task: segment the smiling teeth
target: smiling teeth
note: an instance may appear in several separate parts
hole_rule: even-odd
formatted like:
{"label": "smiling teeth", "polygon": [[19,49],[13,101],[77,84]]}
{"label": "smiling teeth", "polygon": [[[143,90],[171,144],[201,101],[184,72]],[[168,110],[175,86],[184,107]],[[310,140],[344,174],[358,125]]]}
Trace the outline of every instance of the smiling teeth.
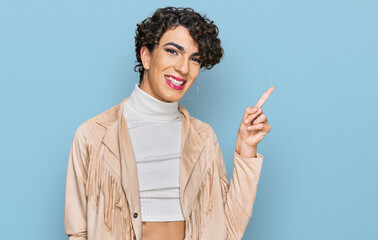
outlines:
{"label": "smiling teeth", "polygon": [[184,83],[184,81],[178,81],[173,78],[169,76],[166,76],[166,79],[173,84],[177,86],[182,86]]}

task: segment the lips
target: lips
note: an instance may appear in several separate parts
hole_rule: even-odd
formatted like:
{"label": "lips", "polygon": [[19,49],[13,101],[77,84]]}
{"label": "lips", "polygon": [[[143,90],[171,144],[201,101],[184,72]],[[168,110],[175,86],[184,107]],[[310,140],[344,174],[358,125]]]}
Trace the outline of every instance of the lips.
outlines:
{"label": "lips", "polygon": [[172,88],[176,90],[182,90],[184,87],[187,81],[178,77],[171,75],[164,75],[165,80],[168,85]]}

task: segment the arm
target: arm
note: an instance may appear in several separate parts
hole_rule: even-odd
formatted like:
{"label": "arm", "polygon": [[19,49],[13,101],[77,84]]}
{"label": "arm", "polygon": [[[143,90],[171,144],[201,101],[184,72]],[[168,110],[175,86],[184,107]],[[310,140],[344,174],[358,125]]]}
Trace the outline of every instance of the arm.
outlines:
{"label": "arm", "polygon": [[258,154],[256,158],[250,157],[245,157],[240,155],[236,152],[234,152],[234,163],[233,174],[230,185],[228,181],[226,169],[222,153],[218,142],[214,132],[212,131],[215,142],[215,149],[216,151],[223,198],[223,202],[226,219],[227,231],[228,239],[241,239],[252,214],[253,205],[255,200],[263,159],[262,155]]}
{"label": "arm", "polygon": [[252,214],[252,210],[256,195],[258,182],[260,176],[263,158],[256,150],[258,144],[265,136],[269,132],[271,128],[266,117],[261,108],[274,89],[274,85],[265,92],[254,107],[246,107],[238,132],[234,155],[234,165],[233,174],[230,185],[228,184],[223,157],[217,140],[214,132],[213,134],[215,141],[217,157],[220,167],[221,185],[223,193],[224,207],[226,216],[228,239],[241,239],[244,233],[245,229]]}
{"label": "arm", "polygon": [[83,132],[85,127],[86,126],[82,125],[76,130],[73,140],[70,151],[67,170],[65,193],[65,206],[64,219],[65,231],[70,240],[87,240],[87,224],[86,217],[87,199],[85,191],[86,168],[88,160],[88,153]]}
{"label": "arm", "polygon": [[221,151],[217,140],[213,132],[216,147],[217,157],[220,167],[221,184],[223,193],[224,206],[227,222],[227,231],[230,239],[241,239],[252,213],[253,204],[255,200],[257,189],[257,185],[259,181],[263,157],[256,152],[257,145],[265,136],[269,132],[271,128],[266,117],[261,108],[275,88],[272,85],[260,98],[254,107],[246,107],[238,132],[238,135],[235,146],[234,159],[234,168],[230,185],[228,184],[225,166]]}

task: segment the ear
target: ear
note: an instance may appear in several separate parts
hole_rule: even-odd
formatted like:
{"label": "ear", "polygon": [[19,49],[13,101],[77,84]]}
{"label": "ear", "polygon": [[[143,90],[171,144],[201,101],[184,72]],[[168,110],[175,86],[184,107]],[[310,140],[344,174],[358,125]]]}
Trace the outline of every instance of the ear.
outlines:
{"label": "ear", "polygon": [[140,50],[140,53],[141,59],[144,69],[149,69],[150,61],[151,56],[149,51],[147,47],[146,46],[142,46]]}

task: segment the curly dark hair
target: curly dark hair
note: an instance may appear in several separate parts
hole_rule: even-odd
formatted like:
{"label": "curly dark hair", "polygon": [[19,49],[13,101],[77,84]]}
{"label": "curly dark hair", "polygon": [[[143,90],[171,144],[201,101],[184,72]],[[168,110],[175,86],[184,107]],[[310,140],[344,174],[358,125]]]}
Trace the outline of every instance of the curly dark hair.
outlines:
{"label": "curly dark hair", "polygon": [[142,83],[145,69],[143,67],[140,54],[140,49],[145,45],[149,51],[152,52],[154,48],[159,42],[163,34],[167,31],[178,26],[182,26],[188,29],[193,40],[198,44],[198,48],[201,60],[201,68],[210,69],[215,65],[220,62],[223,52],[220,39],[217,37],[219,31],[216,25],[204,15],[202,16],[191,8],[173,7],[168,7],[164,8],[158,8],[152,16],[144,20],[139,24],[137,26],[135,38],[136,64],[134,71],[139,71],[140,75],[140,83]]}

